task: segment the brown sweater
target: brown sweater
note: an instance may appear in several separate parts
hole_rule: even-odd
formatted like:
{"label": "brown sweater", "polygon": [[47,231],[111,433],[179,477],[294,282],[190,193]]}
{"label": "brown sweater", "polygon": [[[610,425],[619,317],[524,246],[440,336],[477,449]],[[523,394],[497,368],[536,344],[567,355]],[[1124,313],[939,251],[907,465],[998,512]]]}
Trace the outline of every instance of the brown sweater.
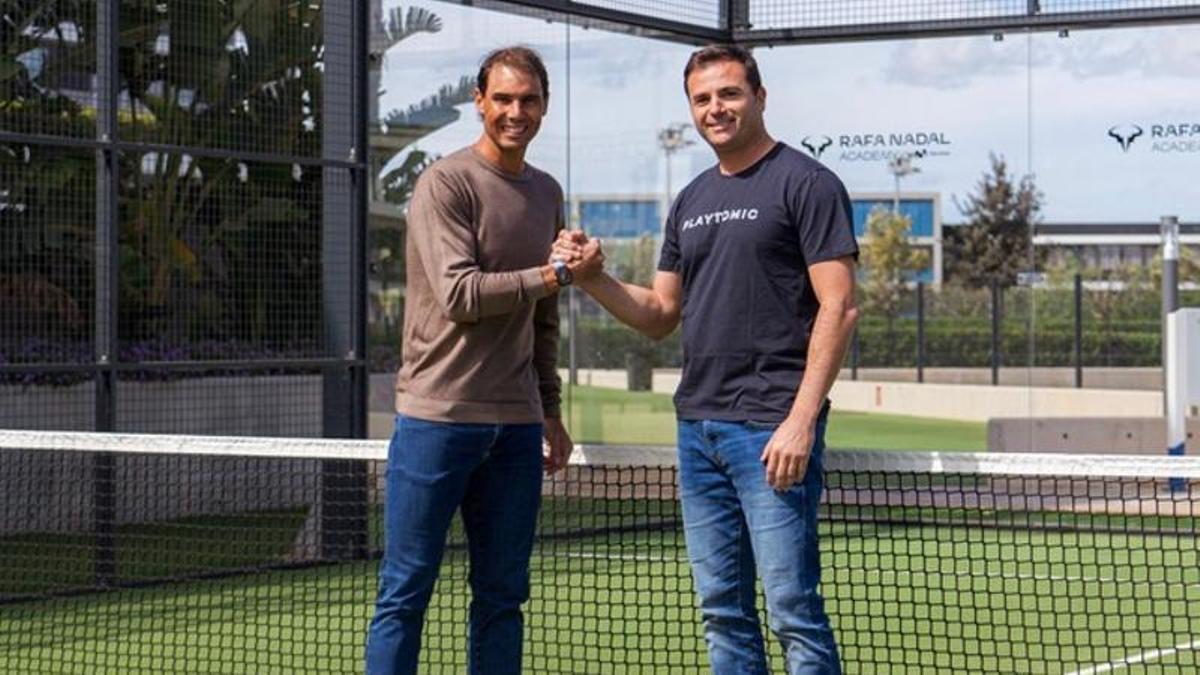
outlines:
{"label": "brown sweater", "polygon": [[419,178],[407,213],[407,279],[402,364],[397,377],[396,409],[404,415],[438,421],[480,423],[535,423],[559,415],[560,385],[556,369],[558,330],[557,298],[544,284],[539,268],[547,263],[552,243],[563,222],[562,188],[549,175],[528,165],[520,177],[506,174],[468,147],[436,161]]}

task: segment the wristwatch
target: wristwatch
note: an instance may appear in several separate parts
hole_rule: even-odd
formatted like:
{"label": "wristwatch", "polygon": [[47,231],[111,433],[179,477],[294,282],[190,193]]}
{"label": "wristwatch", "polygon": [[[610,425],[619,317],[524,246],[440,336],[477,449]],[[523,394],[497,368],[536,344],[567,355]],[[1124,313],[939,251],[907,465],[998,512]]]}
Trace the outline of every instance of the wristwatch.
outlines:
{"label": "wristwatch", "polygon": [[550,262],[553,269],[557,283],[561,287],[566,287],[571,285],[573,281],[573,277],[572,273],[565,262],[561,260],[555,259]]}

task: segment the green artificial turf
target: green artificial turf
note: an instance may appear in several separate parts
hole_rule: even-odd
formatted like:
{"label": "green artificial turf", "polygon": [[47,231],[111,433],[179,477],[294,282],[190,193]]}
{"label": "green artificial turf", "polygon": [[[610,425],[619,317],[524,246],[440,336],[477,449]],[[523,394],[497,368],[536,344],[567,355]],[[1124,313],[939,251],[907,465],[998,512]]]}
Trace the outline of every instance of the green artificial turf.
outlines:
{"label": "green artificial turf", "polygon": [[[624,445],[674,445],[676,441],[676,420],[670,395],[575,385],[569,392],[569,429],[576,442]],[[986,424],[883,414],[833,411],[829,422],[826,440],[828,447],[850,449],[985,451],[986,447]]]}
{"label": "green artificial turf", "polygon": [[[980,527],[963,523],[988,512],[939,511],[939,523],[920,522],[921,511],[897,509],[890,524],[843,518],[822,523],[823,587],[847,672],[1070,672],[1139,655],[1149,667],[1194,671],[1200,663],[1193,641],[1200,632],[1200,560],[1191,519],[1108,517],[1063,514],[1044,517],[1015,513],[994,520],[1010,527]],[[376,562],[364,561],[52,598],[0,605],[0,672],[212,672],[357,672],[375,592]],[[526,671],[562,673],[691,673],[704,671],[706,659],[680,530],[673,526],[665,530],[598,533],[572,538],[543,538],[534,559],[532,598],[526,607]],[[461,672],[465,663],[466,552],[456,545],[447,553],[424,633],[426,672]],[[631,513],[675,515],[672,508],[612,499],[589,505],[583,499],[551,504],[556,531],[572,526],[617,525]],[[771,641],[775,670],[782,671],[778,648]],[[1184,534],[1148,534],[1143,532],[1166,527]]]}
{"label": "green artificial turf", "polygon": [[[1129,516],[1095,513],[1068,496],[1063,510],[1043,514],[992,510],[1001,506],[853,505],[857,495],[919,490],[936,504],[940,493],[1002,495],[1007,488],[985,477],[831,474],[827,480],[841,500],[825,507],[821,530],[824,591],[847,672],[993,672],[1066,673],[1134,658],[1153,670],[1195,671],[1200,664],[1200,555],[1195,518],[1171,515]],[[122,587],[96,588],[94,537],[40,532],[0,538],[0,673],[358,672],[376,590],[377,560],[283,568],[308,559],[297,543],[312,512],[298,509],[232,516],[202,516],[161,523],[123,526],[116,531],[116,564]],[[625,469],[599,473],[605,485],[583,490],[560,477],[546,498],[533,568],[532,598],[526,606],[525,671],[555,673],[691,673],[707,671],[707,660],[673,491],[642,483],[652,472]],[[580,443],[674,444],[674,411],[669,396],[576,386],[571,392],[571,430]],[[834,413],[827,438],[831,448],[984,450],[984,425],[878,414]],[[461,524],[456,523],[425,628],[424,672],[463,672],[466,663],[465,628],[469,595]],[[381,540],[379,508],[368,513],[369,543],[376,551]],[[783,669],[777,645],[770,641],[775,671]]]}

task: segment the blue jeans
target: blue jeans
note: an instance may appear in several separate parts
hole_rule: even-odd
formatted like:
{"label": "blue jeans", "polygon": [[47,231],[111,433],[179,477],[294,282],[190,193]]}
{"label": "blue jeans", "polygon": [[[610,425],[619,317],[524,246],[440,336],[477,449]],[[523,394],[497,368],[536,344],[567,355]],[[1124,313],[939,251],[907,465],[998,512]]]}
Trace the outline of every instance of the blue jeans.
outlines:
{"label": "blue jeans", "polygon": [[784,648],[787,673],[840,673],[840,664],[834,637],[819,589],[820,573],[816,515],[823,481],[822,468],[825,420],[819,422],[805,478],[785,492],[775,491],[767,482],[761,454],[777,425],[751,422],[678,421],[680,482],[687,547],[698,594],[712,670],[718,675],[767,675],[768,671],[761,624],[756,607],[756,568],[765,590],[770,628]]}
{"label": "blue jeans", "polygon": [[468,544],[471,596],[468,629],[468,672],[504,675],[521,671],[523,621],[521,606],[529,597],[529,561],[534,539],[543,472],[541,424],[463,424],[426,421],[399,415],[391,442],[386,475],[385,554],[379,573],[379,591],[367,641],[366,670],[369,675],[416,674],[424,616],[436,581],[453,513],[461,507]]}

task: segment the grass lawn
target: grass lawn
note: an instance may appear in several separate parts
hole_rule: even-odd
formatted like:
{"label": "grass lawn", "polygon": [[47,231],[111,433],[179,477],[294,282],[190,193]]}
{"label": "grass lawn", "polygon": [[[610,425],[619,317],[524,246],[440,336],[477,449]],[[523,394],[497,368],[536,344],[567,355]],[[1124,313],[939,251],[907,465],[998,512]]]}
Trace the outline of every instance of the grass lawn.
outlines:
{"label": "grass lawn", "polygon": [[[1122,530],[1109,533],[851,522],[822,524],[825,593],[847,672],[999,672],[1066,673],[1142,654],[1151,671],[1197,672],[1196,646],[1181,648],[1200,634],[1200,561],[1193,536],[1150,536]],[[266,672],[358,672],[375,586],[375,563],[362,562],[0,606],[0,672]],[[692,673],[704,671],[705,656],[679,530],[543,541],[533,563],[533,596],[527,608],[526,669],[534,673]],[[428,673],[464,671],[464,621],[467,598],[464,551],[450,550],[427,620],[424,642]],[[772,640],[775,669],[782,665]]]}
{"label": "grass lawn", "polygon": [[[1135,668],[1197,673],[1200,662],[1200,551],[1195,520],[1173,516],[1131,517],[1059,512],[1044,514],[909,506],[857,506],[848,502],[825,509],[821,532],[824,591],[847,672],[989,672],[1068,673],[1140,658]],[[365,561],[90,592],[93,541],[79,535],[23,535],[0,539],[0,593],[36,595],[48,588],[83,590],[82,594],[0,603],[0,672],[239,673],[358,672],[376,588],[377,562]],[[547,497],[526,618],[526,671],[553,673],[693,673],[706,671],[706,657],[674,499],[613,495]],[[306,513],[294,510],[123,527],[117,531],[118,565],[126,577],[149,579],[287,560]],[[668,395],[578,387],[571,390],[571,427],[578,441],[620,444],[673,444],[674,412]],[[835,413],[828,443],[837,448],[983,450],[984,425],[875,414]],[[448,550],[425,628],[425,672],[463,672],[465,664],[466,554],[460,545]],[[667,523],[662,530],[601,531],[647,521]],[[944,489],[946,485],[909,480],[905,486]],[[372,544],[379,542],[377,514],[370,517]],[[771,641],[775,670],[782,668],[777,646]],[[990,489],[987,479],[978,480],[983,495]],[[976,484],[953,484],[969,493]]]}
{"label": "grass lawn", "polygon": [[[669,395],[649,392],[635,392],[588,386],[575,386],[567,393],[570,405],[570,429],[576,442],[630,445],[674,445],[676,441],[674,408]],[[982,423],[953,421],[895,415],[844,412],[834,411],[831,417],[826,439],[828,447],[847,449],[986,451],[986,425]]]}

